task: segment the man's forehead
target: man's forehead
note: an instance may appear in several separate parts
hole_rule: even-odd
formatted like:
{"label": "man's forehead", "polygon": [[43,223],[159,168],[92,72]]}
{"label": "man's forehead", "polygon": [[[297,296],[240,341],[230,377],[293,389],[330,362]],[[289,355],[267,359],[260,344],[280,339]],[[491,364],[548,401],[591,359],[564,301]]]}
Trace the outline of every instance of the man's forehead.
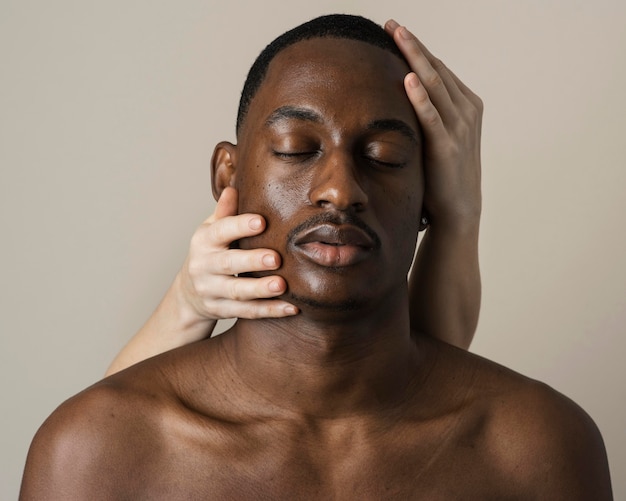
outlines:
{"label": "man's forehead", "polygon": [[340,40],[345,44],[355,41],[361,41],[386,51],[405,61],[404,56],[392,37],[381,26],[369,19],[359,16],[343,14],[332,14],[318,17],[293,28],[279,36],[263,49],[250,68],[243,88],[237,114],[236,129],[238,134],[244,124],[247,113],[254,97],[263,83],[267,73],[268,67],[281,52],[299,42],[317,39],[331,39]]}
{"label": "man's forehead", "polygon": [[252,104],[252,108],[262,108],[263,116],[255,117],[266,123],[287,117],[319,121],[314,113],[319,111],[316,100],[321,97],[338,107],[343,107],[343,100],[349,100],[367,96],[367,103],[355,103],[369,110],[385,107],[392,103],[394,108],[399,106],[412,115],[413,111],[404,92],[403,79],[409,69],[404,61],[391,52],[365,42],[350,39],[330,38],[315,38],[297,42],[281,51],[270,64],[267,74]]}
{"label": "man's forehead", "polygon": [[400,58],[396,54],[365,41],[348,38],[330,37],[313,37],[304,40],[300,40],[282,49],[274,58],[268,67],[268,71],[277,66],[282,68],[299,67],[305,64],[315,62],[329,62],[343,58],[348,64],[344,67],[347,73],[356,63],[363,63],[369,60],[374,64],[383,65],[396,64],[409,71],[408,65],[404,59]]}

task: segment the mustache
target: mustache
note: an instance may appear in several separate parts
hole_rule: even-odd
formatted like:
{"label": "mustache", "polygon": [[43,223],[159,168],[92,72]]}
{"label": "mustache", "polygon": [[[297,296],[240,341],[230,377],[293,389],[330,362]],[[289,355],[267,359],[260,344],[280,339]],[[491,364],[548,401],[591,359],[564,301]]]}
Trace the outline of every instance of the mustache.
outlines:
{"label": "mustache", "polygon": [[287,236],[287,243],[292,244],[296,237],[301,233],[322,224],[345,225],[352,225],[362,230],[371,238],[374,243],[374,248],[377,249],[381,247],[381,241],[379,236],[370,226],[357,216],[352,213],[323,212],[315,215],[306,220],[291,230]]}

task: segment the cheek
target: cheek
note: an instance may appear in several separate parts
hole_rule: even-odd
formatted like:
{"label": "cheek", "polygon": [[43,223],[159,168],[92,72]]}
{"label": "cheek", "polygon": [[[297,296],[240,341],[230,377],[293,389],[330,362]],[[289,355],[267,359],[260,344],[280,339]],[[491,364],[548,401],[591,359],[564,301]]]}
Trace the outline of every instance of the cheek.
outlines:
{"label": "cheek", "polygon": [[404,208],[405,214],[409,216],[404,218],[405,228],[406,230],[419,229],[420,220],[422,211],[423,195],[422,193],[417,191],[406,195]]}
{"label": "cheek", "polygon": [[239,190],[239,213],[252,213],[262,215],[266,221],[266,230],[258,236],[241,240],[241,248],[255,248],[260,247],[271,248],[280,252],[285,248],[287,234],[292,227],[306,201],[306,182],[292,175],[286,175],[278,169],[259,164],[247,169],[244,176],[238,176],[235,187]]}
{"label": "cheek", "polygon": [[306,184],[304,180],[292,175],[286,175],[282,172],[271,172],[277,170],[261,166],[255,166],[251,175],[244,176],[240,179],[237,187],[239,191],[239,207],[240,213],[247,212],[262,214],[267,219],[268,227],[275,220],[282,220],[295,215],[306,200]]}
{"label": "cheek", "polygon": [[414,245],[414,242],[410,241],[412,239],[407,239],[407,235],[417,234],[419,230],[422,204],[422,197],[415,194],[405,196],[404,203],[398,203],[396,206],[396,220],[399,223],[394,226],[397,233],[396,236],[397,241],[407,241],[410,246]]}
{"label": "cheek", "polygon": [[421,183],[411,178],[400,190],[398,186],[385,193],[383,202],[384,206],[379,213],[388,215],[380,223],[389,240],[387,244],[390,251],[402,266],[412,261],[419,229],[422,206],[423,195]]}

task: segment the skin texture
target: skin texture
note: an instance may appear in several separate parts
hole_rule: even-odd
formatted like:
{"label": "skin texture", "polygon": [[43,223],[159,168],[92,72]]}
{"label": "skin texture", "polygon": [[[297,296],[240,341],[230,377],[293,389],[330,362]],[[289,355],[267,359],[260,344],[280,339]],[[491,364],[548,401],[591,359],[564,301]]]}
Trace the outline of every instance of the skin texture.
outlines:
{"label": "skin texture", "polygon": [[[480,177],[480,145],[482,101],[437,59],[412,35],[407,38],[394,20],[384,26],[410,63],[412,72],[404,79],[405,90],[415,112],[424,137],[424,166],[427,194],[423,205],[430,222],[419,248],[409,280],[411,323],[413,329],[464,349],[469,347],[477,325],[480,306],[481,284],[478,260],[478,239],[481,204]],[[232,242],[264,232],[266,221],[258,214],[238,214],[238,193],[228,186],[220,195],[215,213],[200,226],[192,238],[188,257],[163,299],[146,323],[115,358],[105,374],[110,375],[142,360],[171,349],[209,337],[219,318],[277,318],[297,314],[297,308],[281,300],[267,300],[285,293],[287,286],[283,276],[268,274],[260,279],[233,276],[256,271],[275,271],[281,266],[281,256],[275,250],[261,248],[246,250],[230,248]]]}
{"label": "skin texture", "polygon": [[[253,102],[237,146],[220,142],[214,156],[214,187],[218,194],[228,185],[240,191],[240,211],[262,214],[267,222],[266,232],[241,242],[242,247],[269,246],[282,255],[281,272],[289,285],[285,296],[301,310],[299,315],[278,319],[240,320],[226,334],[149,359],[98,383],[62,405],[39,430],[29,453],[21,499],[453,499],[611,499],[604,445],[594,423],[580,408],[553,390],[488,361],[410,330],[406,277],[417,235],[417,221],[426,183],[416,149],[422,147],[397,128],[400,121],[415,133],[419,124],[401,84],[408,68],[393,55],[362,42],[312,38],[284,50],[269,67],[268,77]],[[301,111],[285,114],[285,105]]]}

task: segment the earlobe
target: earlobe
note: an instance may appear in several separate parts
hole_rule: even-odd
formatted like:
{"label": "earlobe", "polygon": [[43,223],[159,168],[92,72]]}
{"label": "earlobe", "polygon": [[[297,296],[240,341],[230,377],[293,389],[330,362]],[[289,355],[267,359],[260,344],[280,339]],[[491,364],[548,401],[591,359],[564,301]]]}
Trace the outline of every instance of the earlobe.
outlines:
{"label": "earlobe", "polygon": [[212,176],[212,189],[215,200],[218,200],[225,187],[234,186],[236,174],[237,147],[229,142],[224,141],[217,144],[214,150],[211,162]]}

